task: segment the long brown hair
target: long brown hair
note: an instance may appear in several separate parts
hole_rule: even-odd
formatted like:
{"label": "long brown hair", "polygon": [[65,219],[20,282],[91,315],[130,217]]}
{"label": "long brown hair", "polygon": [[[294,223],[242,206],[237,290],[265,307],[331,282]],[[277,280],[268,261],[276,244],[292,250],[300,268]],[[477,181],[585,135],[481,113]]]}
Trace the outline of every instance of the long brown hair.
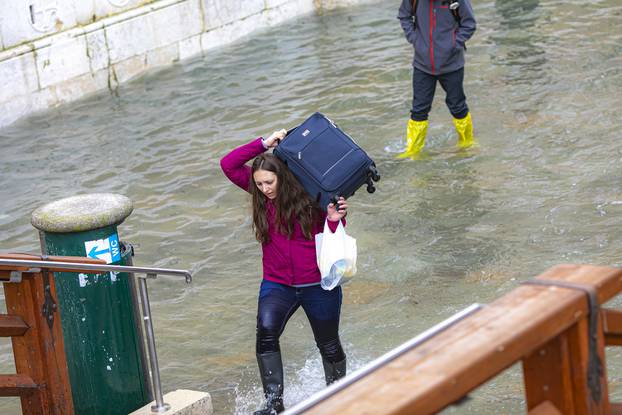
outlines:
{"label": "long brown hair", "polygon": [[277,178],[276,196],[274,202],[276,213],[275,222],[278,232],[291,238],[294,227],[294,219],[298,220],[305,238],[309,239],[313,237],[312,232],[313,222],[318,219],[319,214],[317,205],[310,197],[298,181],[283,162],[271,153],[263,153],[256,158],[252,165],[252,176],[248,187],[252,197],[253,228],[257,241],[264,243],[270,240],[266,210],[267,197],[262,193],[256,185],[253,176],[256,171],[261,170],[273,172]]}

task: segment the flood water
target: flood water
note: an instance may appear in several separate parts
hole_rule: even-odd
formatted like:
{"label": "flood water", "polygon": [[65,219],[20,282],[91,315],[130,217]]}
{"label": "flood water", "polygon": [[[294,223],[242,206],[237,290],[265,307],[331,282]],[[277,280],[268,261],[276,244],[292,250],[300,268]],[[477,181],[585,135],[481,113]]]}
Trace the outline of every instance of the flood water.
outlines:
{"label": "flood water", "polygon": [[[455,151],[455,135],[440,87],[430,118],[427,149],[420,161],[396,161],[395,156],[402,147],[410,101],[411,49],[404,38],[396,18],[398,2],[375,2],[319,15],[307,15],[191,60],[149,73],[121,87],[117,97],[105,92],[30,118],[0,130],[0,251],[39,252],[38,235],[29,223],[32,211],[48,202],[81,193],[110,192],[127,195],[135,202],[135,212],[119,227],[120,238],[135,245],[137,265],[190,269],[194,275],[192,286],[164,276],[149,285],[164,390],[195,389],[210,392],[217,414],[249,414],[262,400],[254,353],[256,296],[260,278],[260,249],[250,230],[249,199],[222,176],[218,161],[229,149],[277,129],[292,127],[317,110],[327,114],[364,147],[378,164],[382,177],[375,195],[360,190],[350,201],[348,231],[359,240],[359,273],[344,289],[341,334],[351,369],[358,368],[474,302],[487,303],[515,288],[521,282],[560,262],[621,266],[622,174],[621,170],[622,4],[617,0],[512,0],[473,1],[479,29],[468,45],[465,87],[481,148],[463,153]],[[323,371],[305,315],[300,311],[290,322],[282,338],[286,378],[286,407],[323,388]],[[519,366],[474,393],[470,402],[445,412],[465,414],[511,414],[525,411]],[[622,355],[615,348],[608,352],[612,395],[622,401]],[[10,343],[0,342],[0,373],[13,372]],[[0,413],[20,413],[17,399],[1,398]]]}

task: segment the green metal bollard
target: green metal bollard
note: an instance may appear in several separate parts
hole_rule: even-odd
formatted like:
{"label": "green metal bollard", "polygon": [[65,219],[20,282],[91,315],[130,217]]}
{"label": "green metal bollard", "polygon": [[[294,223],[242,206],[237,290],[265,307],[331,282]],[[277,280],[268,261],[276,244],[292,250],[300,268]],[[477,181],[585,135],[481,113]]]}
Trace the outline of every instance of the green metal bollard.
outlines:
{"label": "green metal bollard", "polygon": [[[75,414],[112,415],[125,415],[151,402],[142,334],[137,316],[138,311],[132,277],[125,273],[90,274],[80,273],[58,273],[55,279]],[[42,252],[47,255],[78,256],[102,259],[113,265],[131,265],[131,249],[124,250],[118,238],[117,227],[134,210],[131,200],[121,195],[107,194],[91,194],[72,197],[47,204],[33,212],[31,222],[39,230]]]}

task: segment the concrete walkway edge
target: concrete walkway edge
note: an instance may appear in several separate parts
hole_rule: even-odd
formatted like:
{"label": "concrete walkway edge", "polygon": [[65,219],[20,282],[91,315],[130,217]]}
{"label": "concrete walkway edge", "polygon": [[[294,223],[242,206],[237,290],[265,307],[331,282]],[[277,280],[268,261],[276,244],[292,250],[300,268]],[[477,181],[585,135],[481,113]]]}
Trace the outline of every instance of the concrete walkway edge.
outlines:
{"label": "concrete walkway edge", "polygon": [[[213,407],[210,395],[208,393],[181,389],[164,395],[164,403],[171,405],[170,409],[161,413],[167,415],[213,415]],[[155,401],[133,412],[128,415],[153,415],[157,413],[152,411],[150,406],[155,405]]]}

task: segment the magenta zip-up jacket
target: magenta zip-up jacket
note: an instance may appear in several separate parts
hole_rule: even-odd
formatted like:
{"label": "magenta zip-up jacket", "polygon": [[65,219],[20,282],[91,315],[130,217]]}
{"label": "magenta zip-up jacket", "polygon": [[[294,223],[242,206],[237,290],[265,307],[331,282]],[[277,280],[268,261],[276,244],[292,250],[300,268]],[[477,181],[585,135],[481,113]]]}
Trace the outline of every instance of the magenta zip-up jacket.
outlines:
{"label": "magenta zip-up jacket", "polygon": [[[272,201],[268,200],[266,204],[268,218],[270,241],[262,244],[263,258],[263,279],[291,286],[301,286],[319,284],[321,277],[316,260],[315,235],[322,232],[326,215],[322,210],[322,218],[313,224],[312,231],[313,238],[309,240],[305,238],[300,225],[296,220],[291,239],[277,231],[275,220],[276,209]],[[229,180],[242,189],[249,192],[249,187],[252,183],[251,176],[251,168],[246,163],[265,151],[260,137],[231,151],[220,162],[222,170]],[[338,223],[328,220],[329,227],[332,233],[337,229]],[[344,226],[346,219],[342,219]]]}

